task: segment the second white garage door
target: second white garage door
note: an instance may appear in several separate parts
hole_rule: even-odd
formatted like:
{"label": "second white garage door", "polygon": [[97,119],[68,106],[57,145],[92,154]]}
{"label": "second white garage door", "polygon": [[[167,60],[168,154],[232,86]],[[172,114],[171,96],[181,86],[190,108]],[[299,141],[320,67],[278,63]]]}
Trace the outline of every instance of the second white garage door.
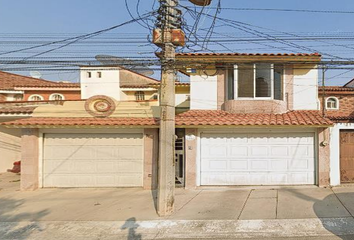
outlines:
{"label": "second white garage door", "polygon": [[201,185],[283,185],[290,184],[315,184],[314,133],[291,133],[287,134],[281,133],[247,134],[210,133],[201,135]]}
{"label": "second white garage door", "polygon": [[143,135],[138,133],[124,133],[120,134],[44,134],[43,187],[137,187],[143,185]]}

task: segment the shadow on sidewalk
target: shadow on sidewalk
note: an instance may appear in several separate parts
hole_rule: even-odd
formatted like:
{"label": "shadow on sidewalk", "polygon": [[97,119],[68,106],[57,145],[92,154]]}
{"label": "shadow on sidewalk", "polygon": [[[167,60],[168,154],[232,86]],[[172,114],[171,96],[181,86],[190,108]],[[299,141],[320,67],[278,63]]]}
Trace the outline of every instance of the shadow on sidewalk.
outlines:
{"label": "shadow on sidewalk", "polygon": [[[43,217],[50,213],[48,210],[44,210],[37,212],[32,212],[17,214],[15,212],[17,208],[21,207],[25,202],[24,200],[19,200],[8,198],[0,198],[0,221],[6,225],[0,230],[0,239],[9,239],[24,240],[28,238],[32,232],[36,230],[38,231],[42,231],[41,227],[35,222],[39,221]],[[33,222],[23,226],[18,226],[23,221],[28,221]]]}
{"label": "shadow on sidewalk", "polygon": [[127,219],[123,226],[121,228],[122,230],[129,229],[128,231],[128,235],[127,240],[141,240],[142,238],[141,234],[137,234],[136,231],[136,230],[139,226],[140,225],[136,223],[136,218],[134,217]]}
{"label": "shadow on sidewalk", "polygon": [[[340,239],[348,240],[349,239],[353,239],[353,235],[349,236],[347,234],[353,234],[354,230],[353,215],[343,203],[342,201],[345,199],[349,199],[354,202],[354,192],[342,193],[334,193],[327,196],[323,199],[319,200],[304,194],[296,191],[297,190],[292,190],[291,192],[298,197],[304,200],[308,201],[313,202],[313,209],[316,215],[319,219],[321,221],[322,225],[326,230],[330,232],[336,236]],[[343,216],[343,214],[338,214],[338,216],[330,216],[333,215],[329,213],[329,211],[339,209],[338,205],[335,209],[331,209],[331,203],[336,202],[334,201],[338,201],[343,208],[342,211],[343,213],[345,210],[347,216]],[[346,233],[348,229],[352,229],[352,233]],[[333,220],[334,217],[337,220]]]}

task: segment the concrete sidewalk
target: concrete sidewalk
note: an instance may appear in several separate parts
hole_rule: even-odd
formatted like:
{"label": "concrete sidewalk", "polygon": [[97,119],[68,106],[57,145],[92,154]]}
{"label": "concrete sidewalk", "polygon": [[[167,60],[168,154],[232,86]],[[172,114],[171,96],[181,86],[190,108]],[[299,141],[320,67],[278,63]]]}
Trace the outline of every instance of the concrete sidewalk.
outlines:
{"label": "concrete sidewalk", "polygon": [[[330,226],[335,226],[341,234],[354,234],[354,223],[353,219],[354,211],[354,187],[320,188],[314,186],[306,187],[262,188],[207,188],[196,190],[176,189],[176,197],[175,212],[172,216],[164,218],[158,217],[155,210],[153,192],[134,188],[88,189],[43,189],[32,192],[19,192],[19,175],[6,173],[0,175],[0,229],[7,229],[8,234],[19,230],[27,232],[27,228],[37,230],[43,228],[72,229],[74,232],[76,227],[83,228],[80,224],[96,223],[100,225],[103,221],[109,226],[127,226],[122,232],[128,234],[138,223],[140,231],[147,237],[156,236],[166,237],[163,233],[173,234],[171,230],[176,229],[177,233],[183,230],[186,235],[193,226],[205,226],[193,230],[202,232],[206,229],[214,229],[215,237],[219,234],[218,229],[224,227],[233,237],[249,237],[250,232],[243,235],[238,231],[241,225],[251,232],[252,226],[264,226],[259,231],[265,234],[272,233],[278,237],[282,237],[280,233],[287,229],[293,229],[293,233],[303,234],[308,229],[310,236],[316,236],[313,226],[323,226],[317,231],[324,236],[337,235]],[[160,226],[160,230],[151,234],[143,226],[151,224]],[[297,226],[295,231],[292,226]],[[172,227],[165,224],[170,223]],[[293,235],[284,235],[288,237]]]}

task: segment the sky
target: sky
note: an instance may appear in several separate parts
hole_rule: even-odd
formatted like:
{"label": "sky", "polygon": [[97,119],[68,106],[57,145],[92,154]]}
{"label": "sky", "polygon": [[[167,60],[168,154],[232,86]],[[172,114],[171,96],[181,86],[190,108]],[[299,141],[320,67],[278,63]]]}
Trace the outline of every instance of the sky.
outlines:
{"label": "sky", "polygon": [[[304,37],[311,36],[328,36],[328,39],[316,41],[286,41],[302,46],[328,54],[327,59],[335,58],[346,60],[354,60],[354,27],[352,23],[354,15],[354,0],[299,0],[295,1],[275,0],[221,0],[222,11],[217,15],[222,18],[249,24],[255,29],[270,36],[279,36],[285,32]],[[59,40],[85,33],[95,32],[127,21],[131,19],[125,4],[125,0],[30,0],[0,0],[0,53],[37,45],[47,41]],[[79,57],[87,59],[99,54],[108,54],[123,57],[154,57],[153,52],[158,49],[146,40],[151,31],[135,23],[121,27],[92,39],[60,49],[40,56],[53,60],[61,57],[65,59],[75,59]],[[256,36],[228,26],[222,26],[223,22],[217,21],[212,38],[216,42],[218,38],[229,39],[225,44],[229,50],[236,52],[296,52],[305,52],[303,48],[298,49],[279,42],[261,42],[257,43],[248,41],[237,42],[237,38],[256,38]],[[329,70],[327,75],[328,79],[327,85],[341,85],[354,77],[354,71],[342,70]],[[78,71],[42,71],[43,78],[51,80],[63,80],[78,81]],[[143,14],[157,8],[156,0],[128,0],[128,5],[133,15],[137,17],[136,6],[139,2],[139,12]],[[353,11],[352,13],[323,13],[309,12],[237,10],[227,8],[291,9],[296,10],[304,10]],[[26,51],[14,54],[0,55],[0,59],[24,58],[48,49],[44,47],[32,51]],[[199,23],[195,28],[201,36],[211,25],[210,18],[201,17]],[[219,51],[227,51],[225,48],[214,42],[207,46],[208,50]],[[186,13],[185,20],[192,27],[196,21]],[[215,14],[215,9],[205,8],[203,12],[211,15]],[[23,71],[14,71],[24,75],[29,75],[29,70],[25,67]],[[180,4],[195,9],[185,0],[180,0]],[[180,50],[186,52],[198,49],[194,46]],[[216,8],[218,1],[213,0],[212,7]],[[1,64],[0,68],[5,70],[8,65]],[[331,79],[332,77],[343,73],[344,74]],[[195,8],[196,13],[202,8]],[[153,76],[158,78],[158,73]],[[341,39],[347,36],[346,40]],[[114,42],[117,38],[118,42]]]}

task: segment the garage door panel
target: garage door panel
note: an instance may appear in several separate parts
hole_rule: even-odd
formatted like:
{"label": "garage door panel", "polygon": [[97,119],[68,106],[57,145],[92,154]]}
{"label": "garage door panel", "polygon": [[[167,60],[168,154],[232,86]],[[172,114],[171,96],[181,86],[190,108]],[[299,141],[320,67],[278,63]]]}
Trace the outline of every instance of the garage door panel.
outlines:
{"label": "garage door panel", "polygon": [[289,155],[289,150],[288,146],[271,146],[270,149],[270,156],[273,157],[282,157],[280,158],[288,157]]}
{"label": "garage door panel", "polygon": [[267,156],[269,155],[269,151],[267,146],[252,146],[248,147],[250,148],[250,155],[253,156]]}
{"label": "garage door panel", "polygon": [[288,170],[288,161],[287,159],[283,159],[279,160],[277,159],[274,159],[270,160],[270,170],[273,171],[283,171],[283,172]]}
{"label": "garage door panel", "polygon": [[230,160],[230,170],[237,171],[247,171],[248,169],[248,163],[250,163],[246,160]]}
{"label": "garage door panel", "polygon": [[43,183],[44,187],[118,187],[122,186],[125,187],[142,186],[143,162],[143,134],[128,134],[45,134],[44,146]]}
{"label": "garage door panel", "polygon": [[[314,133],[294,133],[234,134],[228,133],[226,134],[214,133],[202,134],[201,139],[201,185],[259,185],[296,184],[314,184],[315,180],[314,163]],[[233,135],[238,143],[234,144]],[[219,151],[221,144],[223,151]]]}
{"label": "garage door panel", "polygon": [[248,156],[248,147],[244,146],[232,146],[234,145],[230,146],[230,156]]}

